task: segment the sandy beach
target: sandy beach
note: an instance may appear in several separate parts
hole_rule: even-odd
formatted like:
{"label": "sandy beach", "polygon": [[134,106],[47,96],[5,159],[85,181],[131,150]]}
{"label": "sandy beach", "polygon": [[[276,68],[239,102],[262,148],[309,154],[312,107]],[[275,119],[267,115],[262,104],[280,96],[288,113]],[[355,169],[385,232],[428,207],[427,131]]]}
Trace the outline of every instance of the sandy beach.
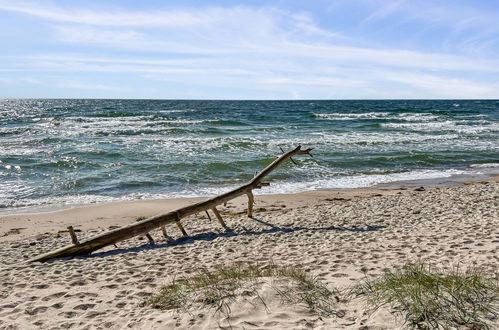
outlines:
{"label": "sandy beach", "polygon": [[136,330],[336,330],[499,330],[499,0],[377,1],[246,1],[0,0],[0,303],[0,330]]}
{"label": "sandy beach", "polygon": [[[415,261],[422,261],[445,267],[477,265],[487,270],[497,271],[499,263],[499,182],[497,177],[487,181],[472,182],[452,187],[426,187],[422,189],[365,189],[316,191],[290,195],[256,196],[256,216],[250,219],[243,213],[246,199],[236,199],[221,209],[225,221],[232,231],[226,232],[215,220],[209,221],[204,214],[182,220],[189,237],[183,238],[175,224],[166,227],[173,241],[167,244],[159,231],[151,232],[157,245],[149,245],[145,237],[133,238],[85,257],[41,263],[26,263],[28,259],[71,243],[65,228],[72,224],[80,239],[111,229],[132,223],[137,219],[168,211],[201,199],[182,199],[123,202],[80,207],[49,213],[5,215],[0,217],[0,276],[2,283],[0,294],[0,329],[123,329],[215,329],[219,328],[252,329],[400,329],[404,319],[394,314],[387,307],[368,314],[362,301],[341,299],[335,307],[341,312],[338,316],[322,317],[312,314],[303,306],[282,304],[277,296],[263,286],[261,294],[266,297],[267,307],[246,301],[233,305],[229,319],[208,309],[200,309],[183,312],[156,310],[144,304],[145,300],[174,278],[186,277],[202,268],[212,270],[239,262],[299,266],[331,287],[342,290],[352,286],[360,280]],[[494,326],[499,327],[499,320],[491,320]]]}

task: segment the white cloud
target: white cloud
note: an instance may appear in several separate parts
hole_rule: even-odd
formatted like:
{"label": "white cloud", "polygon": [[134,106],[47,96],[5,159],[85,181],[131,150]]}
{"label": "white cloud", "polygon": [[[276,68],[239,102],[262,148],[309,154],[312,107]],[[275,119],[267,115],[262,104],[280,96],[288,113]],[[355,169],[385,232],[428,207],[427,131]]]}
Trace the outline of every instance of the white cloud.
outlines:
{"label": "white cloud", "polygon": [[110,43],[115,46],[118,45],[133,45],[137,47],[146,42],[147,37],[145,34],[132,30],[112,30],[106,29],[86,28],[75,26],[54,26],[55,31],[58,33],[58,37],[63,41],[73,43]]}
{"label": "white cloud", "polygon": [[492,27],[498,29],[496,22],[499,18],[497,12],[488,10],[478,2],[469,2],[473,5],[464,4],[459,1],[436,0],[428,1],[419,1],[397,0],[395,1],[368,1],[368,4],[372,9],[371,13],[363,20],[362,24],[366,24],[375,21],[387,20],[402,21],[417,20],[436,24],[445,25],[455,30],[462,30],[474,28],[478,26],[485,27]]}
{"label": "white cloud", "polygon": [[442,42],[449,50],[456,50],[468,54],[475,55],[481,52],[485,54],[499,45],[499,12],[487,6],[487,2],[471,2],[438,0],[421,2],[417,1],[400,0],[398,1],[378,1],[370,2],[369,5],[372,9],[371,13],[360,24],[367,29],[371,27],[378,28],[382,26],[387,29],[397,29],[404,25],[413,24],[413,28],[419,25],[419,29],[425,31],[422,35],[431,39],[434,32],[440,33],[445,32]]}
{"label": "white cloud", "polygon": [[340,78],[336,78],[316,76],[306,76],[297,78],[283,77],[276,77],[264,78],[259,81],[264,84],[297,85],[307,85],[326,86],[333,87],[337,86],[348,87],[359,87],[367,85],[366,81],[358,79]]}
{"label": "white cloud", "polygon": [[321,28],[317,26],[317,25],[311,16],[307,14],[301,13],[290,16],[295,20],[297,29],[304,33],[318,36],[322,36],[328,38],[346,38],[338,32],[332,32]]}
{"label": "white cloud", "polygon": [[404,8],[407,4],[407,0],[393,0],[391,1],[386,1],[380,2],[375,10],[367,17],[363,20],[361,24],[366,24],[372,21],[377,20],[383,19],[392,14]]}
{"label": "white cloud", "polygon": [[446,70],[499,72],[499,60],[482,60],[465,56],[423,52],[395,49],[379,49],[351,46],[346,46],[320,41],[306,41],[286,35],[286,31],[274,27],[267,32],[253,33],[249,31],[242,33],[227,23],[224,28],[217,29],[213,28],[207,32],[203,31],[195,33],[188,31],[177,31],[175,37],[143,34],[129,30],[118,30],[98,29],[90,27],[72,26],[57,27],[58,37],[65,42],[81,45],[99,45],[108,49],[118,48],[144,52],[159,52],[165,54],[189,54],[203,57],[210,56],[217,56],[216,62],[229,56],[240,56],[243,61],[263,59],[274,62],[279,66],[282,61],[324,61],[329,64],[334,63],[358,63],[362,65],[383,65],[392,67],[411,68],[430,70]]}
{"label": "white cloud", "polygon": [[111,84],[105,84],[90,80],[69,79],[57,76],[53,76],[47,77],[43,80],[36,78],[24,76],[19,77],[0,77],[0,84],[4,84],[10,86],[19,86],[34,85],[38,87],[48,87],[53,88],[53,87],[65,89],[81,89],[88,90],[111,91],[127,91],[128,89],[122,86],[118,86]]}
{"label": "white cloud", "polygon": [[[52,24],[57,37],[60,41],[77,45],[97,45],[109,49],[117,48],[147,52],[157,52],[173,54],[214,55],[242,54],[249,57],[258,56],[269,58],[278,57],[282,59],[315,59],[339,62],[362,63],[433,70],[462,70],[497,71],[499,67],[499,60],[482,61],[464,56],[395,49],[369,48],[356,46],[346,43],[346,38],[335,32],[322,29],[314,21],[310,15],[302,13],[294,14],[275,9],[262,10],[242,7],[193,9],[147,12],[125,12],[121,11],[104,13],[78,10],[70,11],[57,7],[44,8],[40,6],[0,4],[0,8],[21,12],[59,22],[83,23],[102,26],[92,26],[76,24]],[[372,14],[369,19],[380,17],[410,5],[405,1],[397,1],[386,4]],[[161,29],[153,31],[139,29],[161,23]],[[180,23],[170,20],[171,17],[180,17]],[[467,47],[478,47],[470,40]]]}
{"label": "white cloud", "polygon": [[75,80],[59,79],[54,83],[58,88],[71,89],[97,90],[100,91],[127,91],[128,89],[121,86],[112,85],[99,83],[97,82],[85,81]]}
{"label": "white cloud", "polygon": [[481,83],[474,82],[469,80],[449,77],[443,77],[427,74],[403,73],[385,73],[383,76],[385,80],[402,83],[417,89],[425,91],[427,95],[431,95],[440,98],[444,97],[465,99],[468,98],[493,98],[497,97],[497,90],[499,90],[499,84]]}
{"label": "white cloud", "polygon": [[[177,82],[186,86],[191,84],[245,89],[257,86],[304,97],[319,95],[353,97],[385,95],[384,84],[398,84],[402,87],[398,96],[413,95],[409,88],[434,97],[493,97],[497,89],[477,80],[477,76],[488,77],[488,81],[498,81],[493,77],[499,70],[499,60],[489,60],[463,55],[390,48],[362,46],[342,34],[322,28],[309,13],[295,13],[273,8],[257,9],[248,7],[184,9],[149,11],[70,10],[48,5],[13,5],[0,1],[0,9],[9,10],[43,19],[54,34],[46,38],[74,53],[56,52],[12,58],[0,65],[0,72],[53,72],[61,75],[70,72],[105,75],[116,74],[127,75],[128,79],[162,82]],[[375,10],[366,22],[383,19],[408,8],[410,2],[398,1]],[[65,87],[78,89],[119,90],[119,87],[68,81]],[[469,48],[480,47],[470,38]]]}
{"label": "white cloud", "polygon": [[0,83],[4,84],[13,85],[27,85],[25,84],[34,85],[44,85],[44,84],[41,80],[30,77],[22,76],[20,77],[0,77]]}
{"label": "white cloud", "polygon": [[2,1],[0,4],[0,10],[12,11],[37,17],[54,21],[92,25],[113,26],[132,26],[151,27],[166,26],[173,27],[198,25],[209,23],[216,19],[220,13],[217,9],[207,13],[203,12],[198,13],[178,10],[146,12],[134,12],[116,11],[107,13],[99,11],[65,9],[60,7],[50,6],[46,4],[40,5],[30,2],[12,2]]}

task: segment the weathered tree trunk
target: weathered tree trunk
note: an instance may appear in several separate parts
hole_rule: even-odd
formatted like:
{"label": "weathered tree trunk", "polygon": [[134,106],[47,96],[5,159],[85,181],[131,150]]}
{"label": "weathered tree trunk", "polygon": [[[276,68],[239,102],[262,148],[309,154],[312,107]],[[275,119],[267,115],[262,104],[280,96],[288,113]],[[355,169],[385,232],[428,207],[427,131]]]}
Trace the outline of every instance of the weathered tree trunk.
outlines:
{"label": "weathered tree trunk", "polygon": [[[167,213],[154,216],[127,226],[104,233],[82,241],[77,244],[72,244],[39,256],[29,261],[38,261],[43,262],[51,259],[85,255],[109,245],[119,242],[138,235],[145,235],[152,230],[158,228],[164,228],[163,226],[170,223],[177,223],[185,236],[187,234],[180,223],[181,219],[190,215],[203,211],[212,210],[221,224],[226,225],[215,207],[242,195],[246,195],[249,197],[248,208],[248,216],[252,216],[253,197],[252,190],[269,184],[262,182],[263,178],[269,174],[283,162],[295,155],[299,155],[310,154],[311,149],[302,150],[300,145],[298,147],[280,156],[260,172],[251,180],[242,186],[225,193],[204,201],[193,204]],[[162,229],[164,234],[167,232]]]}

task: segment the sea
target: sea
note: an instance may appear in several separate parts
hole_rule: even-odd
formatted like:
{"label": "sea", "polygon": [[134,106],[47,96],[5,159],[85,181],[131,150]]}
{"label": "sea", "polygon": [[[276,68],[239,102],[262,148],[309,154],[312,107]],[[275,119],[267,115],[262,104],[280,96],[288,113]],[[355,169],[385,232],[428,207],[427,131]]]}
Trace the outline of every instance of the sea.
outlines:
{"label": "sea", "polygon": [[408,181],[442,182],[449,178],[468,177],[483,178],[499,173],[499,100],[351,100],[253,101],[45,99],[0,99],[0,214],[60,209],[78,205],[124,200],[151,199],[216,195],[246,182],[283,152],[300,145],[304,148],[313,148],[313,157],[297,156],[267,177],[271,185],[257,192],[264,194],[291,193],[321,189],[366,187]]}

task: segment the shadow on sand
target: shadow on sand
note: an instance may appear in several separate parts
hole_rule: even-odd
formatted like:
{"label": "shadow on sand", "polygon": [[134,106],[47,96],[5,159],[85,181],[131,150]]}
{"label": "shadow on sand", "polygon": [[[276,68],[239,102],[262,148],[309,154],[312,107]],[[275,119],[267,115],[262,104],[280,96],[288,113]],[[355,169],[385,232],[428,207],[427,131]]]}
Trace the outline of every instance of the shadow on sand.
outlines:
{"label": "shadow on sand", "polygon": [[[165,248],[175,246],[191,244],[196,241],[212,241],[218,238],[227,237],[262,235],[276,233],[291,233],[301,231],[340,231],[363,232],[379,231],[387,226],[348,227],[338,227],[334,226],[326,227],[307,227],[303,226],[287,227],[281,227],[277,226],[252,216],[250,219],[269,228],[256,231],[257,230],[250,230],[242,226],[243,231],[237,232],[233,231],[230,227],[225,227],[226,231],[221,233],[209,232],[179,238],[166,243],[156,244],[146,244],[135,247],[120,249],[97,253],[85,256],[73,257],[78,259],[99,258],[115,255]],[[73,259],[71,258],[60,258],[63,259]],[[61,259],[53,259],[57,261]]]}

